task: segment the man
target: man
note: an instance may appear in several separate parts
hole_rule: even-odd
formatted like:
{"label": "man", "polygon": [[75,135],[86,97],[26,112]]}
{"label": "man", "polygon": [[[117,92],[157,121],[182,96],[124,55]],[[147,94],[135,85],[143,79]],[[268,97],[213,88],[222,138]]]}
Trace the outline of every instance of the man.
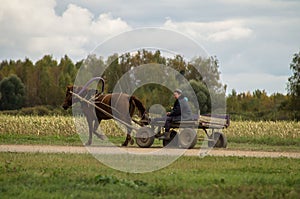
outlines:
{"label": "man", "polygon": [[187,98],[182,95],[182,91],[180,89],[176,89],[173,93],[174,97],[176,100],[175,101],[172,109],[171,112],[168,112],[165,119],[165,132],[163,136],[161,138],[166,140],[170,139],[170,127],[172,123],[172,122],[186,120],[191,120],[192,118],[192,112],[189,105],[187,101]]}

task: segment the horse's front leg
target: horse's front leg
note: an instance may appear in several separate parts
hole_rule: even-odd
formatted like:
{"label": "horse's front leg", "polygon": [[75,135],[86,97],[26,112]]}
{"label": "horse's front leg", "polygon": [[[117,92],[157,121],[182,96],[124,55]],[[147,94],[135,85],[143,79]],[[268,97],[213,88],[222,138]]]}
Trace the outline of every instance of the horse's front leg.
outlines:
{"label": "horse's front leg", "polygon": [[89,130],[89,138],[87,142],[86,141],[85,145],[88,146],[92,144],[92,140],[93,126],[93,120],[91,118],[87,117],[88,126]]}
{"label": "horse's front leg", "polygon": [[100,124],[101,120],[97,121],[98,120],[95,120],[94,125],[93,132],[99,139],[104,140],[106,139],[106,136],[101,133],[98,133],[97,130]]}

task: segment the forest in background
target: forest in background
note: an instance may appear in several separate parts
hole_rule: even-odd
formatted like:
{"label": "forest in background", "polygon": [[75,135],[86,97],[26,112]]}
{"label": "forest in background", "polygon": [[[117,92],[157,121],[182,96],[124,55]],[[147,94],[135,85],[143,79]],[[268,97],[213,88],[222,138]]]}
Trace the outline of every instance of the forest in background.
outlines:
{"label": "forest in background", "polygon": [[[34,63],[30,59],[20,60],[5,60],[0,63],[0,110],[5,113],[24,114],[47,114],[52,112],[56,114],[64,114],[60,107],[65,97],[66,86],[73,84],[77,74],[83,64],[92,63],[95,68],[105,67],[102,77],[106,80],[105,93],[111,92],[122,75],[130,70],[134,67],[144,64],[154,63],[161,64],[171,67],[177,71],[188,80],[195,92],[201,113],[209,113],[211,110],[211,103],[216,103],[211,101],[211,97],[218,99],[225,98],[226,86],[220,82],[219,64],[216,57],[212,57],[206,58],[198,57],[191,61],[187,62],[181,55],[177,55],[171,58],[165,58],[159,50],[154,52],[145,50],[141,50],[133,54],[129,53],[121,55],[113,54],[106,60],[95,55],[90,55],[87,59],[79,61],[75,63],[66,55],[58,61],[54,59],[51,55],[46,55],[42,58]],[[248,92],[238,93],[234,90],[226,96],[227,112],[234,120],[299,120],[299,96],[297,93],[299,89],[299,80],[297,77],[299,68],[300,58],[299,54],[295,54],[290,67],[294,74],[289,80],[288,93],[287,95],[276,93],[269,95],[263,90],[256,90],[252,93]],[[167,88],[154,84],[150,84],[137,89],[135,93],[143,102],[148,107],[153,104],[161,104],[165,107],[170,107],[173,103],[172,93]],[[208,82],[210,86],[210,93],[206,85]],[[201,75],[195,68],[200,68]]]}

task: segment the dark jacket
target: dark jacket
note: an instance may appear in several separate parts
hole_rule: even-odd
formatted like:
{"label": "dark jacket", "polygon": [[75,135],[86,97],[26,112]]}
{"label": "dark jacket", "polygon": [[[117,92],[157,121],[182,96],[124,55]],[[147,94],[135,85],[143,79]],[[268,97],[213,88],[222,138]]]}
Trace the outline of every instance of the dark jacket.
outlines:
{"label": "dark jacket", "polygon": [[178,99],[174,102],[173,108],[169,115],[167,116],[173,117],[175,121],[178,120],[188,120],[192,119],[192,112],[189,105],[187,101],[183,95],[180,95]]}

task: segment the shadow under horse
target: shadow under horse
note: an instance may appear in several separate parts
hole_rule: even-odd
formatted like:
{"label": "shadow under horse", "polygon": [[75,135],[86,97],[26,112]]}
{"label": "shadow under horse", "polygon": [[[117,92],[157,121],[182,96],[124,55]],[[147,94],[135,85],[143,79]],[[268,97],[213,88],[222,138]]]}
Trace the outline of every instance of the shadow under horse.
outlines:
{"label": "shadow under horse", "polygon": [[[132,123],[132,117],[136,107],[138,110],[142,121],[137,123],[141,126],[148,124],[149,117],[144,106],[140,100],[134,96],[129,95],[124,93],[102,94],[96,92],[92,89],[84,89],[82,92],[82,87],[70,86],[67,87],[66,96],[64,102],[62,106],[66,110],[70,107],[75,103],[80,102],[82,111],[86,118],[88,123],[89,131],[89,138],[86,145],[92,145],[92,137],[93,133],[99,138],[103,140],[105,136],[96,132],[98,128],[101,121],[106,120],[117,118],[127,124],[127,135],[125,140],[122,146],[126,146],[130,143],[133,144],[134,140],[132,139],[131,134],[132,128],[130,127]],[[80,90],[80,97],[85,98],[93,98],[93,106],[86,102],[73,95],[73,93],[78,93]],[[94,107],[97,106],[98,108]]]}

